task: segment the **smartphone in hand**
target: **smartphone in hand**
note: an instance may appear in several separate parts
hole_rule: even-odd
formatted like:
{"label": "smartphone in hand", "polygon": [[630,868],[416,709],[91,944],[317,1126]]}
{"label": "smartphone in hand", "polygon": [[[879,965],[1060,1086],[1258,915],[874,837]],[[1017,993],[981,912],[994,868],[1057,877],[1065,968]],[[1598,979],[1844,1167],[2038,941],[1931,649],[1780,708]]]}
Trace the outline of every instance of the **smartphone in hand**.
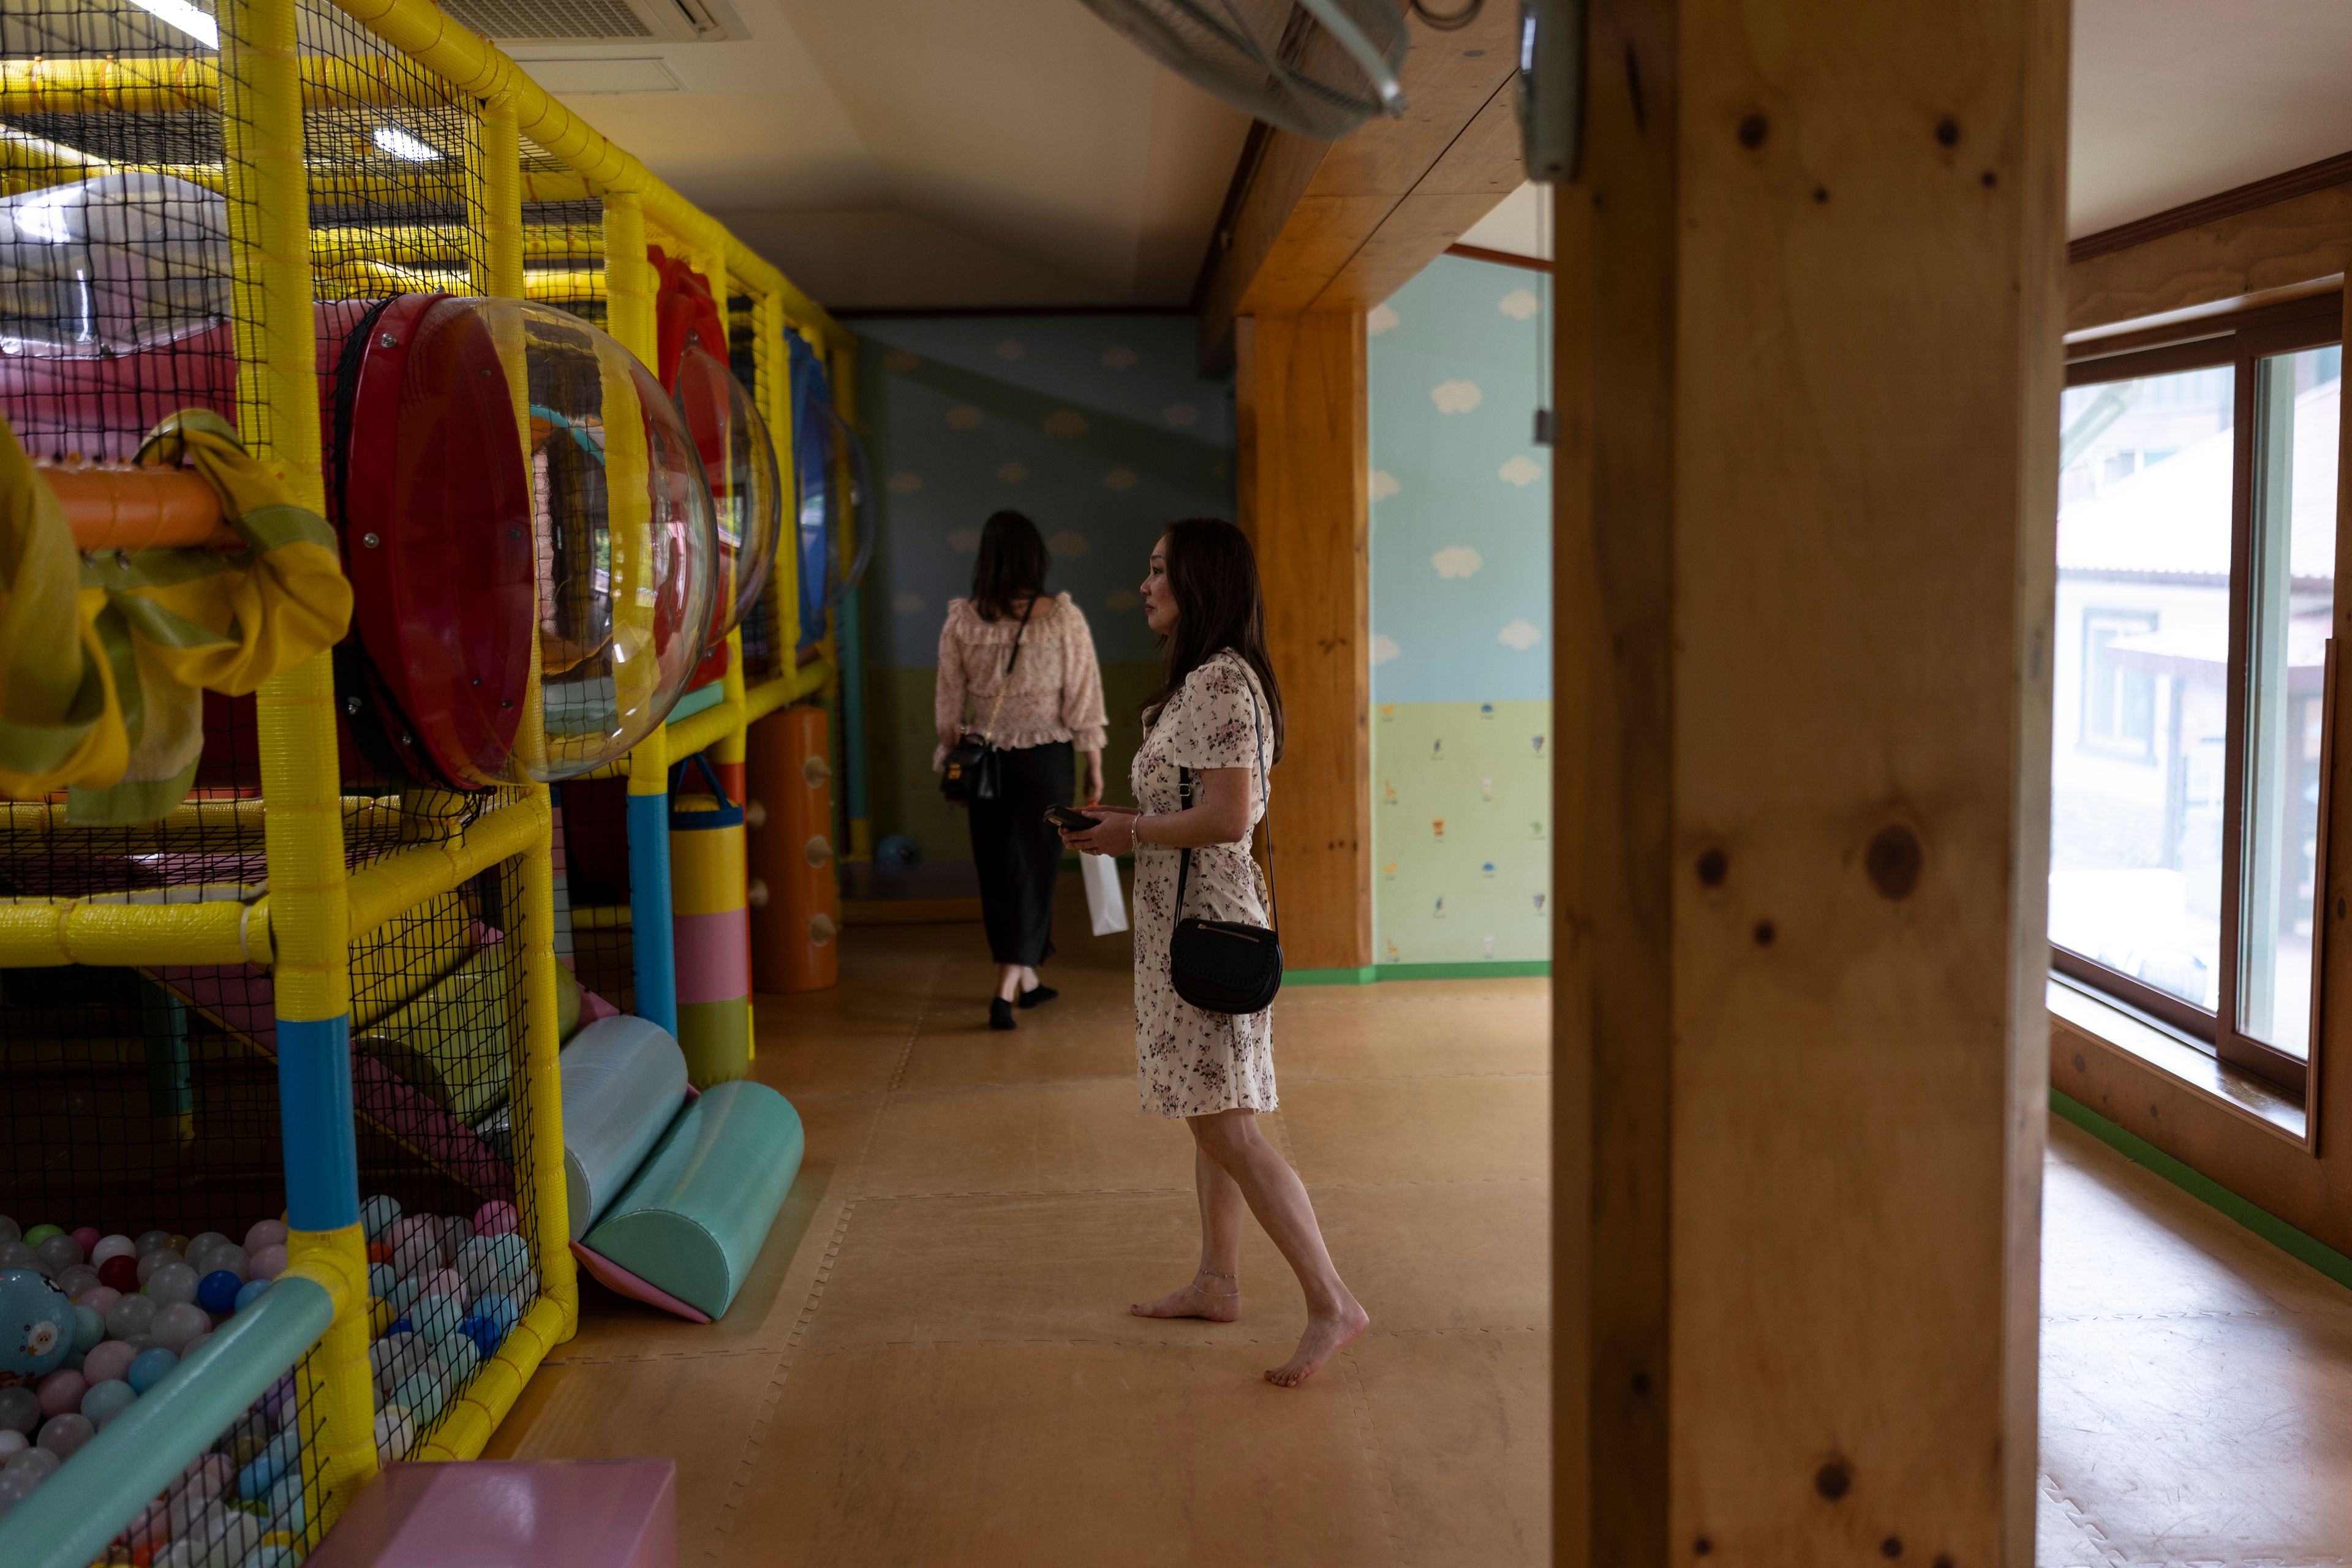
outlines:
{"label": "smartphone in hand", "polygon": [[1076,831],[1085,831],[1096,826],[1096,820],[1072,808],[1053,804],[1045,809],[1045,816],[1047,821],[1057,827]]}

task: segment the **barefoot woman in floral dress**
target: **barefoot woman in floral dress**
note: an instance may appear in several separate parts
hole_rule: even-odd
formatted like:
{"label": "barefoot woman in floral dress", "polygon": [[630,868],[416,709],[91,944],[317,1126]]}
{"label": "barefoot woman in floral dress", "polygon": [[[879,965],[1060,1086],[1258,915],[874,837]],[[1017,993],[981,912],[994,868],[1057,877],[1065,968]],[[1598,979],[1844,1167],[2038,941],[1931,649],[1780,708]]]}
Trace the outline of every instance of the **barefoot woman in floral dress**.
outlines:
{"label": "barefoot woman in floral dress", "polygon": [[[1269,924],[1249,846],[1254,826],[1264,816],[1269,769],[1281,752],[1282,710],[1265,649],[1263,607],[1255,557],[1245,536],[1223,520],[1196,519],[1172,523],[1153,552],[1142,595],[1149,625],[1162,637],[1167,679],[1145,707],[1146,737],[1130,768],[1137,807],[1086,807],[1097,826],[1063,837],[1088,854],[1134,853],[1137,1041],[1142,1106],[1147,1112],[1185,1120],[1195,1140],[1195,1182],[1203,1231],[1200,1268],[1188,1285],[1131,1310],[1138,1316],[1233,1321],[1240,1315],[1239,1238],[1245,1205],[1298,1276],[1309,1321],[1293,1357],[1265,1377],[1286,1387],[1305,1380],[1366,1327],[1370,1319],[1333,1268],[1304,1184],[1256,1128],[1256,1113],[1277,1109],[1269,1010],[1239,1016],[1203,1012],[1177,996],[1168,973],[1181,848],[1194,850],[1184,915]],[[1191,769],[1197,782],[1189,806],[1180,786],[1180,769]]]}

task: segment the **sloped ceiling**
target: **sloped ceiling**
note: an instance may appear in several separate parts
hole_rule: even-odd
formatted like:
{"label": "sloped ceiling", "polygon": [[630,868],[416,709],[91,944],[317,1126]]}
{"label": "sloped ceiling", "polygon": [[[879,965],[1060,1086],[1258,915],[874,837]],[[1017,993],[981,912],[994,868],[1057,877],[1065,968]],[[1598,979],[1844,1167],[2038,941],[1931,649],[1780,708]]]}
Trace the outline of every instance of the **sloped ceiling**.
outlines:
{"label": "sloped ceiling", "polygon": [[[829,304],[840,309],[1180,305],[1188,300],[1247,126],[1244,117],[1159,68],[1074,0],[733,0],[750,38],[712,45],[515,47],[526,61],[658,58],[682,90],[563,97]],[[2074,0],[2069,232],[2079,237],[2352,148],[2352,0]],[[1465,237],[1467,243],[1538,255],[1535,201],[1524,191]],[[565,67],[545,68],[559,89]]]}
{"label": "sloped ceiling", "polygon": [[[749,39],[707,44],[513,47],[569,103],[781,266],[810,293],[836,309],[1184,304],[1248,126],[1245,118],[1161,70],[1073,0],[733,0]],[[579,95],[562,92],[569,60],[658,58],[681,86],[678,91]]]}

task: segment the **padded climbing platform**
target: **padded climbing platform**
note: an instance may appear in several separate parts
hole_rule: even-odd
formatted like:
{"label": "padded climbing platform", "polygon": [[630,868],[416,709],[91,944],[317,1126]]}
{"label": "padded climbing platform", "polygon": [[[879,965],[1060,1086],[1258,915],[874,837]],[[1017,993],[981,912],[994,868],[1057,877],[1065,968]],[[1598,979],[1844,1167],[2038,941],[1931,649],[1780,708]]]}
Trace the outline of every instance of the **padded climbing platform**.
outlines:
{"label": "padded climbing platform", "polygon": [[635,1015],[605,1018],[583,1027],[560,1054],[570,1239],[579,1242],[630,1183],[688,1100],[686,1059],[675,1039],[656,1026]]}
{"label": "padded climbing platform", "polygon": [[636,1176],[584,1238],[583,1247],[712,1319],[724,1314],[750,1270],[797,1173],[805,1144],[801,1117],[786,1099],[762,1084],[740,1080],[716,1085],[680,1110]]}

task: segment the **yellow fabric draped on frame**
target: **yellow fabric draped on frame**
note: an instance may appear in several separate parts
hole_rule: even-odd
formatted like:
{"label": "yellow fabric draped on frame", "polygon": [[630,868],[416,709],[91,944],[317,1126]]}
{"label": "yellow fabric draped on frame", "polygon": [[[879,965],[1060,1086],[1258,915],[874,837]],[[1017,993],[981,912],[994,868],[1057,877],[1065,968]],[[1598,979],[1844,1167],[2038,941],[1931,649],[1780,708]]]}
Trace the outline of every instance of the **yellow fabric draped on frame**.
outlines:
{"label": "yellow fabric draped on frame", "polygon": [[200,409],[167,417],[141,447],[139,461],[167,466],[185,461],[211,485],[243,550],[163,549],[79,558],[64,510],[0,420],[0,795],[36,799],[67,788],[69,821],[118,825],[158,819],[186,796],[203,748],[202,692],[249,695],[269,678],[339,641],[348,627],[352,599],[331,528],[243,447],[226,419]]}

